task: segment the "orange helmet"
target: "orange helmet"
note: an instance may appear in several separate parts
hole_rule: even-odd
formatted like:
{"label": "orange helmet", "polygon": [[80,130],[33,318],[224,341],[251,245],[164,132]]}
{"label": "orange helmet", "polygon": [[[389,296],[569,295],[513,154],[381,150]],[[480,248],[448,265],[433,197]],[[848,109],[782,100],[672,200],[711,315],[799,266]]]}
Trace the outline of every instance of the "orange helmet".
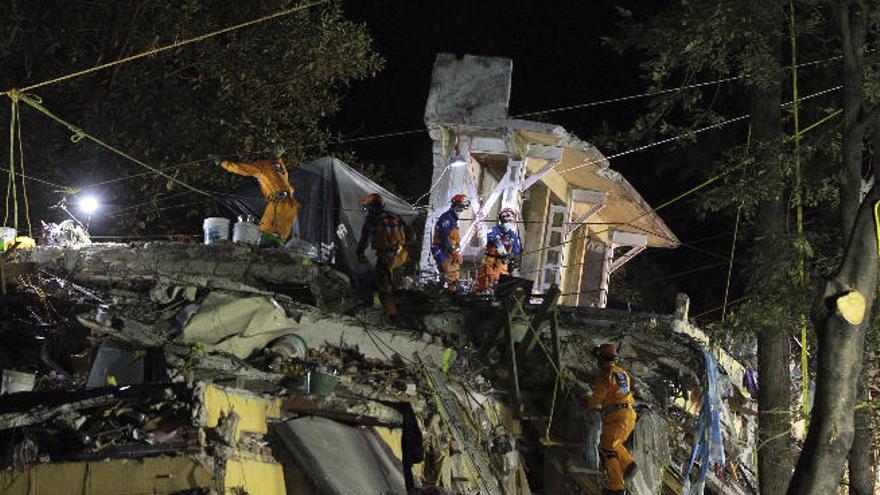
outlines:
{"label": "orange helmet", "polygon": [[616,346],[612,344],[607,343],[599,345],[593,349],[593,354],[600,358],[609,359],[611,360],[616,359],[619,357]]}
{"label": "orange helmet", "polygon": [[515,211],[511,208],[504,208],[499,211],[498,218],[499,222],[516,221],[517,219],[517,215]]}
{"label": "orange helmet", "polygon": [[452,206],[460,206],[465,208],[470,206],[470,202],[468,198],[465,194],[456,194],[451,200]]}
{"label": "orange helmet", "polygon": [[385,206],[384,200],[379,193],[371,193],[364,197],[362,201],[362,205],[365,210],[371,207],[375,207],[382,208]]}

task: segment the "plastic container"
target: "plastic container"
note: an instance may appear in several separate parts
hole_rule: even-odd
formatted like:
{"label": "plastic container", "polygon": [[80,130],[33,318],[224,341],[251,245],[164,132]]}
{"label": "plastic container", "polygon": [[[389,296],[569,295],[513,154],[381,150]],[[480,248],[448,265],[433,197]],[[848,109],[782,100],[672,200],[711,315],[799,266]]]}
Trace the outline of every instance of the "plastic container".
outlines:
{"label": "plastic container", "polygon": [[0,395],[5,394],[10,394],[20,392],[29,392],[33,390],[35,382],[35,375],[28,373],[11,370],[3,370],[2,375],[2,386],[0,386]]}
{"label": "plastic container", "polygon": [[0,242],[3,242],[1,246],[4,250],[7,245],[11,245],[15,241],[17,234],[16,229],[9,227],[0,227]]}
{"label": "plastic container", "polygon": [[211,245],[221,240],[228,241],[229,239],[229,233],[230,223],[229,219],[220,217],[210,217],[205,219],[203,224],[204,234],[204,245]]}
{"label": "plastic container", "polygon": [[308,394],[312,394],[320,396],[327,396],[332,394],[338,382],[338,376],[321,372],[310,372],[307,376],[307,384]]}
{"label": "plastic container", "polygon": [[261,233],[258,225],[252,221],[251,217],[244,218],[240,216],[233,228],[233,242],[246,244],[259,245]]}
{"label": "plastic container", "polygon": [[290,334],[282,337],[273,342],[270,349],[284,358],[290,359],[291,358],[306,359],[308,356],[308,347],[304,339],[300,336],[296,334]]}

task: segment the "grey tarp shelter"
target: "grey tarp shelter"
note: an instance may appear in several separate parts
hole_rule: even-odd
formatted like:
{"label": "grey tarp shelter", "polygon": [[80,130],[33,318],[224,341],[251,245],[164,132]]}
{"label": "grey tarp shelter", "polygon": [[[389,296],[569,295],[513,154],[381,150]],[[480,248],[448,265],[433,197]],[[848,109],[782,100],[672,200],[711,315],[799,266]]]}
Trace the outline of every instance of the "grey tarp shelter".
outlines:
{"label": "grey tarp shelter", "polygon": [[[384,197],[387,210],[400,215],[409,226],[418,215],[412,206],[340,160],[327,156],[305,164],[289,167],[289,179],[295,190],[295,196],[301,205],[294,231],[295,236],[314,245],[318,250],[322,260],[334,265],[349,276],[356,287],[363,289],[370,285],[369,269],[375,259],[371,250],[367,250],[370,266],[357,261],[356,249],[365,217],[361,204],[363,197],[376,191]],[[236,214],[251,214],[259,218],[265,206],[265,202],[254,180],[231,197],[226,203]],[[410,252],[411,256],[417,256],[418,252]]]}

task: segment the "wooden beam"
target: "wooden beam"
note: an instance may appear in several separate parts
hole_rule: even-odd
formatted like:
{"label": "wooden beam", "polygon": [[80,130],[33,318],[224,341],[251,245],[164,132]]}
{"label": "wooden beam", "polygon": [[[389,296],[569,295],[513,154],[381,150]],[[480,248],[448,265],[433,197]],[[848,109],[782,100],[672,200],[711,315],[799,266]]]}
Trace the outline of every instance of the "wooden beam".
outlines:
{"label": "wooden beam", "polygon": [[615,230],[612,234],[611,241],[614,246],[622,246],[647,247],[647,236],[644,234],[621,231]]}
{"label": "wooden beam", "polygon": [[582,226],[594,215],[604,208],[604,203],[602,204],[594,204],[582,215],[568,225],[568,229],[566,233],[566,236],[571,234]]}
{"label": "wooden beam", "polygon": [[573,189],[571,193],[571,201],[574,202],[598,205],[599,204],[604,205],[607,201],[607,193],[597,191],[582,189]]}
{"label": "wooden beam", "polygon": [[612,273],[634,257],[636,255],[645,249],[645,246],[632,246],[627,252],[618,258],[614,259],[609,269],[609,272]]}
{"label": "wooden beam", "polygon": [[314,396],[291,397],[282,401],[282,409],[296,414],[320,416],[353,425],[382,426],[400,428],[403,423],[403,417],[398,411],[391,407],[375,401],[365,400],[354,400],[331,396],[324,397]]}
{"label": "wooden beam", "polygon": [[549,160],[543,167],[523,180],[518,187],[521,192],[526,190],[542,178],[551,170],[559,164],[562,160]]}

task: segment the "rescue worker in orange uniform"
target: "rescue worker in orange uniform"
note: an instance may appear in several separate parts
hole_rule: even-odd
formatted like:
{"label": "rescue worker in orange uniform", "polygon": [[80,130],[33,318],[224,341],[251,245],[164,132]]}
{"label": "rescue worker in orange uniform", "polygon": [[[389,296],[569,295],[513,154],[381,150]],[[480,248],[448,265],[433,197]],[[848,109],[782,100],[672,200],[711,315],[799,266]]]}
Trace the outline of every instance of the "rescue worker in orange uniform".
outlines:
{"label": "rescue worker in orange uniform", "polygon": [[487,243],[484,257],[475,282],[475,289],[482,291],[494,286],[498,283],[501,275],[508,275],[510,271],[510,266],[514,260],[522,251],[522,245],[516,229],[517,216],[514,210],[510,208],[504,208],[499,212],[497,224],[487,233]]}
{"label": "rescue worker in orange uniform", "polygon": [[260,243],[264,245],[282,245],[290,236],[300,205],[294,197],[294,189],[288,181],[288,171],[281,156],[282,150],[276,149],[272,160],[259,160],[247,162],[214,161],[226,170],[239,175],[255,177],[258,181],[261,192],[267,202],[260,224],[260,229],[263,234]]}
{"label": "rescue worker in orange uniform", "polygon": [[431,249],[432,256],[437,264],[438,270],[441,276],[441,281],[444,282],[449,292],[457,292],[462,260],[459,243],[460,235],[458,224],[460,214],[471,205],[466,195],[458,194],[452,197],[450,208],[439,217],[435,225]]}
{"label": "rescue worker in orange uniform", "polygon": [[597,357],[600,366],[594,378],[593,394],[587,398],[587,407],[592,408],[601,407],[603,419],[602,431],[599,447],[604,456],[607,479],[607,489],[602,493],[613,495],[625,495],[626,483],[635,475],[636,465],[630,453],[623,445],[633,431],[637,416],[633,406],[632,382],[628,373],[618,366],[618,354],[615,345],[605,343],[593,349],[593,353]]}
{"label": "rescue worker in orange uniform", "polygon": [[374,283],[386,314],[393,323],[398,323],[398,309],[392,297],[395,289],[394,278],[394,271],[403,266],[408,259],[408,254],[404,247],[409,238],[407,226],[401,217],[384,209],[385,205],[384,200],[379,193],[371,193],[364,198],[362,204],[367,215],[362,230],[357,249],[358,259],[362,262],[367,262],[365,251],[369,242],[376,255],[377,259],[373,274]]}

